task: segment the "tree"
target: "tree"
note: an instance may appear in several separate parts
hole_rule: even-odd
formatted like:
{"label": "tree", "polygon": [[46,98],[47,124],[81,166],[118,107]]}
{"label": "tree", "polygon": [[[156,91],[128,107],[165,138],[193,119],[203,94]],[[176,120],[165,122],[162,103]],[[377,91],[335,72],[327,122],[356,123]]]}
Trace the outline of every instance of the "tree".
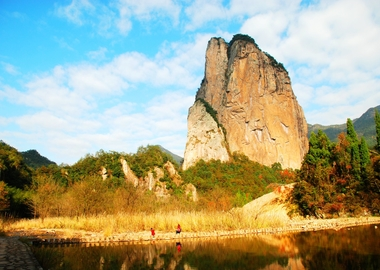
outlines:
{"label": "tree", "polygon": [[351,157],[351,161],[350,161],[352,169],[353,175],[358,179],[360,179],[360,160],[359,143],[358,139],[352,120],[348,118],[347,121],[347,139],[350,143],[349,150]]}
{"label": "tree", "polygon": [[56,183],[52,176],[40,175],[33,178],[32,189],[32,194],[30,204],[33,210],[35,216],[39,216],[43,222],[45,218],[51,215],[55,216],[59,214],[60,197],[63,192],[63,188]]}
{"label": "tree", "polygon": [[376,138],[377,142],[376,147],[379,152],[380,150],[380,115],[378,111],[376,109],[375,112],[375,117],[376,133]]}
{"label": "tree", "polygon": [[308,182],[316,187],[320,186],[324,182],[329,182],[329,172],[328,168],[331,162],[331,150],[333,145],[327,136],[323,131],[319,130],[317,134],[313,132],[311,133],[309,141],[309,150],[305,157],[301,167],[300,175],[301,173],[301,179],[302,179]]}
{"label": "tree", "polygon": [[360,158],[360,162],[361,168],[362,170],[366,168],[370,163],[370,154],[368,148],[368,146],[363,136],[361,139],[361,141],[359,147]]}
{"label": "tree", "polygon": [[107,189],[106,183],[98,177],[94,175],[85,177],[82,181],[74,183],[70,190],[70,197],[73,202],[73,206],[72,206],[76,216],[80,216],[82,215],[87,216],[96,215],[102,213],[107,212],[112,204],[112,199],[110,198],[110,194]]}

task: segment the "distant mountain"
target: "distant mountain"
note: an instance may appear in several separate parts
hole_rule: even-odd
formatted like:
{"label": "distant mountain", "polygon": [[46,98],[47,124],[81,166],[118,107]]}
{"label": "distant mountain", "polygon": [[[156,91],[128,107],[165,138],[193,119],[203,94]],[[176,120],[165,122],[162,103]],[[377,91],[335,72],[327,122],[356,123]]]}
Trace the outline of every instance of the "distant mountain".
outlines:
{"label": "distant mountain", "polygon": [[165,153],[170,155],[178,165],[181,165],[183,162],[183,158],[171,152],[160,145],[158,145],[162,152],[163,151]]}
{"label": "distant mountain", "polygon": [[[375,109],[380,113],[380,105],[376,107],[368,109],[362,116],[356,119],[350,119],[353,121],[355,130],[359,138],[364,137],[367,143],[370,148],[374,147],[376,144],[376,133],[374,116],[375,114]],[[323,132],[327,135],[331,141],[337,142],[338,135],[342,132],[346,132],[346,123],[341,124],[325,126],[317,124],[313,125],[308,124],[308,136],[310,137],[311,132],[317,133],[320,128]]]}
{"label": "distant mountain", "polygon": [[35,169],[43,166],[47,166],[53,164],[57,165],[56,164],[56,163],[43,156],[40,155],[37,151],[33,149],[34,150],[30,150],[22,152],[21,153],[24,159],[24,161],[28,166],[33,168]]}

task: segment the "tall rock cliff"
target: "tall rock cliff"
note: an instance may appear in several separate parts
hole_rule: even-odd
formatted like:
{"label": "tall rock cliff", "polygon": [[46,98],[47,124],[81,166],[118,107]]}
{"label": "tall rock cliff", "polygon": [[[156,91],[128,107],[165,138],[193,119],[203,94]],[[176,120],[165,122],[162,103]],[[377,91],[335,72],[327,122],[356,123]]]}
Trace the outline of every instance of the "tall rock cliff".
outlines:
{"label": "tall rock cliff", "polygon": [[[215,110],[216,119],[225,132],[225,140],[222,144],[227,146],[226,152],[231,153],[236,152],[243,153],[251,159],[265,165],[271,165],[278,162],[285,168],[299,168],[303,158],[308,149],[307,126],[303,111],[297,101],[292,89],[290,79],[284,67],[268,54],[260,50],[253,39],[244,35],[236,35],[228,45],[222,38],[213,38],[209,41],[206,53],[205,75],[195,99],[205,101]],[[183,168],[185,169],[194,164],[200,159],[209,160],[211,155],[214,159],[228,160],[224,152],[218,151],[212,155],[207,147],[210,138],[206,128],[193,119],[202,119],[201,112],[193,107],[198,105],[196,101],[192,108],[190,108],[188,118],[188,137],[185,151]]]}

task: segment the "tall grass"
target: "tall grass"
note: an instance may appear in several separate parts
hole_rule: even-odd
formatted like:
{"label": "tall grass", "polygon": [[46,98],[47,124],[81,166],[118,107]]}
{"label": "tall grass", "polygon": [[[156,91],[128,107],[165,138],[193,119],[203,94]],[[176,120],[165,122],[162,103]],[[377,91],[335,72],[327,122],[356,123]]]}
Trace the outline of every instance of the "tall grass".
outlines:
{"label": "tall grass", "polygon": [[199,232],[222,231],[228,231],[242,229],[250,229],[281,226],[285,223],[275,216],[267,216],[255,219],[250,216],[245,216],[242,211],[220,212],[212,212],[202,211],[200,212],[159,212],[151,214],[140,213],[136,214],[119,214],[111,215],[85,216],[72,218],[70,217],[52,217],[43,219],[25,219],[9,223],[3,224],[4,231],[7,232],[22,230],[39,229],[62,229],[76,231],[101,232],[105,235],[109,235],[121,233],[146,231],[153,227],[156,231],[167,232],[174,231],[179,223],[185,232]]}

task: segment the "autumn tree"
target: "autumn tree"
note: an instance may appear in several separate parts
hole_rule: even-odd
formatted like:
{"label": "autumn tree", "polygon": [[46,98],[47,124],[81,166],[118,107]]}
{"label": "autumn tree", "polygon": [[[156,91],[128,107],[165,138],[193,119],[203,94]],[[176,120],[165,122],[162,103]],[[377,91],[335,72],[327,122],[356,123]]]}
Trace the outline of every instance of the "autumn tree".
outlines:
{"label": "autumn tree", "polygon": [[59,216],[60,198],[63,192],[63,188],[56,182],[52,176],[40,175],[36,175],[33,179],[31,190],[32,193],[30,201],[30,205],[33,210],[35,217],[40,217],[43,222],[46,217],[53,216]]}
{"label": "autumn tree", "polygon": [[72,207],[71,212],[77,216],[82,216],[80,215],[88,216],[95,215],[106,212],[109,212],[113,204],[113,201],[110,193],[107,188],[105,181],[96,176],[86,176],[82,181],[77,182],[73,184],[69,191],[69,197],[73,203]]}

